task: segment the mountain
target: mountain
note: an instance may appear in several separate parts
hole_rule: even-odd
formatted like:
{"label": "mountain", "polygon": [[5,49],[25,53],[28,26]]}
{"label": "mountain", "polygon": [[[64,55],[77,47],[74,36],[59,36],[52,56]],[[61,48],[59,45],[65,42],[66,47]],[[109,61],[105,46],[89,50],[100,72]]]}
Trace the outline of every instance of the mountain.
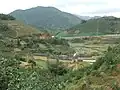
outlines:
{"label": "mountain", "polygon": [[50,29],[63,29],[70,28],[72,26],[79,24],[81,21],[82,20],[78,17],[69,13],[63,12],[53,7],[43,7],[40,6],[36,7],[24,10],[17,10],[10,13],[10,15],[14,16],[16,19],[24,21],[25,23],[33,25],[40,28],[47,29],[45,28]]}
{"label": "mountain", "polygon": [[114,33],[119,33],[120,31],[120,18],[118,18],[111,16],[106,17],[108,16],[104,17],[103,17],[95,19],[91,19],[81,24],[79,24],[75,26],[74,25],[71,29],[70,27],[67,31],[69,31],[67,32],[72,34],[75,33],[80,33],[78,34],[83,33],[89,33],[87,34],[92,33],[99,33],[103,34]]}

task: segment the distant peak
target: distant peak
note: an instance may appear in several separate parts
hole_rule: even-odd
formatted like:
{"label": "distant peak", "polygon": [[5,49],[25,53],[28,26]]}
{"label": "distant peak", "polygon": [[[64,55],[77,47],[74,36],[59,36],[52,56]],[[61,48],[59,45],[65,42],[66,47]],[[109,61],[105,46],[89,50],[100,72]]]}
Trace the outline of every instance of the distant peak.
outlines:
{"label": "distant peak", "polygon": [[36,7],[32,7],[35,8],[52,8],[57,9],[57,8],[50,6],[38,6]]}
{"label": "distant peak", "polygon": [[50,9],[54,9],[59,10],[57,8],[50,6],[44,7],[46,6],[36,6],[38,7],[33,7],[25,10],[34,9],[42,9],[40,8],[44,9],[49,8]]}

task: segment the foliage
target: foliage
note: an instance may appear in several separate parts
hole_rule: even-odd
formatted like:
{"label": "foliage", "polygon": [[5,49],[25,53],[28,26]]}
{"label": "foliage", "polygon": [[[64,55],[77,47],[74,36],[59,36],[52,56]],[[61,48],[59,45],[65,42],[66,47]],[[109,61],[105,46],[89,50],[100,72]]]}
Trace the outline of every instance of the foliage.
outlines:
{"label": "foliage", "polygon": [[[48,39],[44,39],[34,38],[36,36],[28,37],[30,36],[26,37],[23,38],[21,36],[18,41],[17,39],[17,43],[18,47],[25,49],[30,49],[28,50],[33,49],[32,53],[33,52],[46,53],[47,53],[59,55],[60,54],[69,54],[75,51],[71,48],[70,47],[70,46],[67,40],[63,39],[53,38]],[[20,42],[24,42],[26,44],[22,45],[20,44]]]}
{"label": "foliage", "polygon": [[64,66],[59,62],[57,63],[52,63],[54,64],[48,63],[48,68],[50,72],[56,75],[63,75],[67,73],[68,71],[67,67],[66,69],[65,67],[66,66]]}
{"label": "foliage", "polygon": [[[32,36],[27,36],[25,37],[21,37],[13,39],[14,38],[3,38],[0,44],[1,45],[0,47],[4,46],[4,49],[10,48],[11,50],[9,51],[10,57],[4,57],[8,55],[6,54],[3,55],[5,56],[1,56],[0,59],[0,66],[1,64],[0,70],[1,68],[0,77],[0,85],[1,90],[38,90],[61,90],[65,87],[65,83],[68,78],[69,77],[63,76],[68,73],[68,69],[65,68],[63,64],[55,65],[53,65],[53,64],[49,66],[49,69],[41,69],[36,62],[32,58],[28,60],[25,57],[26,54],[33,54],[32,50],[30,49],[35,49],[35,51],[39,49],[39,44],[47,45],[46,46],[46,52],[44,53],[47,53],[47,49],[51,54],[53,49],[53,52],[56,48],[55,49],[55,44],[57,44],[61,46],[63,45],[69,48],[68,42],[63,40],[55,39],[55,41],[51,39],[47,40],[44,40],[32,38]],[[24,64],[24,62],[28,64],[28,67],[26,64],[23,69],[22,64]],[[14,51],[16,48],[21,50],[19,51]],[[23,50],[20,48],[24,47],[24,49]],[[25,42],[25,45],[21,43]],[[4,51],[0,51],[2,54],[3,52]],[[50,42],[50,40],[52,41],[54,42]],[[39,53],[41,52],[39,51],[38,51]],[[31,67],[32,65],[32,69]],[[21,62],[23,63],[20,63]]]}
{"label": "foliage", "polygon": [[13,81],[16,80],[17,82],[18,77],[16,77],[17,73],[17,71],[19,67],[18,68],[19,61],[16,60],[12,58],[0,57],[0,86],[1,90],[5,90],[9,88],[10,85],[14,83]]}
{"label": "foliage", "polygon": [[[69,55],[74,52],[70,47],[69,43],[67,40],[58,38],[42,39],[33,35],[27,35],[29,36],[24,36],[17,38],[11,38],[5,37],[5,36],[0,39],[0,54],[2,54],[0,58],[0,89],[3,90],[52,90],[79,90],[82,88],[85,90],[95,89],[96,90],[108,90],[104,88],[106,84],[110,84],[109,82],[105,82],[106,81],[110,78],[111,80],[111,77],[106,78],[106,76],[108,72],[111,76],[113,71],[117,72],[118,73],[117,67],[120,63],[120,45],[114,46],[116,47],[111,47],[109,46],[107,50],[93,65],[73,71],[70,69],[66,68],[64,64],[59,62],[58,56],[63,54],[64,55]],[[57,63],[50,63],[48,64],[48,68],[45,69],[40,67],[38,63],[31,58],[31,56],[35,54],[33,53],[38,53],[38,56],[41,52],[42,53],[46,55],[53,55],[54,58],[57,59]],[[102,84],[102,86],[95,87],[91,86],[95,84],[91,82],[94,77],[96,81],[97,82],[102,81],[101,78],[102,78],[105,83]],[[119,87],[117,83],[113,83],[111,86],[112,89],[119,90]],[[23,68],[20,62],[25,62],[33,66],[31,67],[27,67],[27,66]],[[6,30],[6,25],[1,24],[2,29],[0,30],[7,31],[9,30],[7,28]],[[75,39],[70,41],[74,42],[84,42],[83,40]],[[30,54],[30,59],[27,60],[25,57],[26,54]],[[3,53],[7,51],[8,51],[11,57],[5,57],[8,55]],[[13,49],[21,49],[17,51]],[[69,89],[66,89],[66,87],[69,87]],[[114,78],[113,76],[112,79]]]}
{"label": "foliage", "polygon": [[0,20],[15,20],[15,18],[14,17],[10,15],[0,14]]}
{"label": "foliage", "polygon": [[2,23],[0,23],[0,31],[3,32],[4,32],[10,29],[8,26]]}
{"label": "foliage", "polygon": [[120,90],[120,88],[118,84],[118,82],[113,82],[111,87],[112,87],[113,90]]}
{"label": "foliage", "polygon": [[81,23],[82,24],[86,23],[87,21],[86,20],[82,20]]}
{"label": "foliage", "polygon": [[62,90],[60,89],[64,87],[64,79],[63,79],[58,76],[53,76],[55,75],[51,73],[51,72],[47,70],[43,70],[37,67],[35,67],[31,69],[30,68],[26,69],[22,68],[18,65],[21,63],[17,60],[9,57],[4,58],[6,57],[1,57],[0,60],[0,86],[1,90]]}
{"label": "foliage", "polygon": [[[98,34],[102,34],[100,33],[104,34],[108,33],[106,34],[113,33],[119,33],[120,31],[119,32],[120,26],[119,28],[120,20],[120,19],[115,17],[107,16],[109,17],[103,17],[96,19],[91,19],[86,22],[82,24],[77,24],[79,25],[74,26],[68,30],[70,31],[68,32],[74,32],[72,33],[73,35],[75,31],[79,31],[81,33],[87,33],[89,37],[89,34],[91,34],[91,32],[94,33],[96,33],[96,36]],[[97,31],[98,29],[98,33]]]}
{"label": "foliage", "polygon": [[[103,71],[113,70],[117,67],[115,66],[120,63],[120,54],[119,56],[120,52],[120,45],[118,45],[114,47],[113,48],[109,46],[103,57],[101,57],[93,64],[92,69],[95,70],[99,70],[99,69]],[[104,68],[103,69],[103,67],[104,67]]]}

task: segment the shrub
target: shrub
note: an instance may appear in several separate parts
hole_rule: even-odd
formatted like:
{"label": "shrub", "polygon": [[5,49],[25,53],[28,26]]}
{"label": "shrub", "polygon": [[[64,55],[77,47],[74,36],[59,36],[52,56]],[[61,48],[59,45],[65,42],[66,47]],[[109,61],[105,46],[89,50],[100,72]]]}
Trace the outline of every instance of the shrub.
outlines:
{"label": "shrub", "polygon": [[10,29],[9,28],[7,25],[6,25],[2,23],[0,23],[0,31],[4,32]]}
{"label": "shrub", "polygon": [[95,70],[94,69],[91,73],[92,76],[100,77],[101,76],[99,71]]}
{"label": "shrub", "polygon": [[112,90],[120,90],[120,86],[119,88],[118,82],[113,82],[111,86]]}
{"label": "shrub", "polygon": [[14,17],[10,15],[0,14],[0,20],[15,20],[15,18]]}
{"label": "shrub", "polygon": [[0,57],[0,89],[3,90],[8,90],[8,88],[12,83],[13,85],[14,81],[18,81],[16,79],[18,78],[15,76],[19,74],[17,73],[19,66],[18,68],[19,61],[17,61],[17,60],[10,57]]}
{"label": "shrub", "polygon": [[66,74],[68,70],[64,67],[65,66],[60,63],[56,64],[57,63],[53,64],[50,64],[49,62],[48,68],[50,71],[50,72],[55,74],[56,75],[62,75]]}

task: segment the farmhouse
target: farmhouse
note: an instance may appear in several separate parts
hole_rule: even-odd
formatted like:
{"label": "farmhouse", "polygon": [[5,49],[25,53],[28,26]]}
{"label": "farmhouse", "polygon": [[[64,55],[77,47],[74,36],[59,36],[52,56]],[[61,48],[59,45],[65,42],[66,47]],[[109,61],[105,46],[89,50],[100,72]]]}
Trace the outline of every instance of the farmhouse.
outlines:
{"label": "farmhouse", "polygon": [[37,33],[37,37],[40,39],[47,39],[52,38],[52,35],[48,34],[50,33],[46,33],[40,34],[42,33],[38,34]]}

